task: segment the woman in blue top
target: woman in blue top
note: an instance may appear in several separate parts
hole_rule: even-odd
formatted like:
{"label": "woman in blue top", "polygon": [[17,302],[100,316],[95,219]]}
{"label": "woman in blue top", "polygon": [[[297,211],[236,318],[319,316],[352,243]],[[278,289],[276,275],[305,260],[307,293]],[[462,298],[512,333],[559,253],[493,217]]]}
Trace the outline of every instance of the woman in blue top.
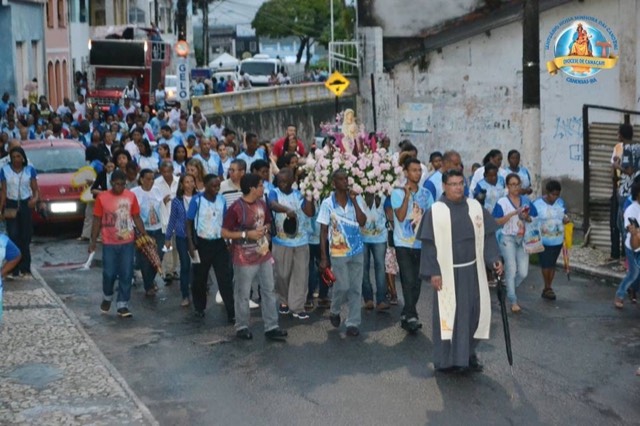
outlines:
{"label": "woman in blue top", "polygon": [[499,247],[504,260],[507,295],[511,304],[511,312],[518,313],[522,310],[518,303],[515,290],[528,275],[529,255],[525,252],[524,245],[525,226],[532,221],[532,217],[537,216],[537,212],[527,197],[520,195],[521,185],[520,175],[513,173],[506,176],[508,195],[499,199],[492,212],[497,224],[501,226],[499,242]]}
{"label": "woman in blue top", "polygon": [[31,274],[30,268],[31,264],[30,245],[33,230],[32,219],[32,213],[39,200],[39,191],[36,178],[37,172],[33,166],[29,165],[25,151],[20,147],[14,147],[9,151],[10,163],[5,165],[0,171],[0,181],[2,185],[0,200],[0,208],[6,221],[7,234],[11,240],[15,242],[22,254],[21,260],[17,267],[12,270],[13,277],[23,276],[29,278]]}
{"label": "woman in blue top", "polygon": [[504,178],[500,176],[498,167],[492,163],[487,163],[484,168],[484,178],[478,182],[473,193],[473,197],[481,203],[486,210],[492,212],[497,201],[505,195],[505,185]]}
{"label": "woman in blue top", "polygon": [[508,174],[514,173],[518,174],[521,180],[520,191],[520,195],[530,195],[533,191],[531,187],[531,178],[528,169],[525,167],[520,165],[520,153],[516,149],[508,151],[508,166],[500,170],[501,174],[505,179]]}
{"label": "woman in blue top", "polygon": [[186,307],[190,305],[189,294],[189,286],[191,279],[191,263],[188,250],[188,244],[186,231],[187,209],[195,191],[195,180],[193,176],[185,174],[180,178],[176,196],[172,201],[170,216],[165,235],[165,247],[169,249],[171,239],[175,233],[176,248],[180,261],[180,288],[182,296],[182,301],[181,306]]}
{"label": "woman in blue top", "polygon": [[564,224],[571,222],[566,213],[564,201],[560,198],[561,188],[561,184],[556,180],[550,180],[546,185],[546,194],[534,201],[534,206],[537,210],[542,242],[544,246],[545,250],[539,254],[539,262],[544,282],[544,289],[541,297],[550,300],[555,300],[556,296],[552,288],[552,283],[555,273],[555,268],[557,260],[561,250],[564,239]]}

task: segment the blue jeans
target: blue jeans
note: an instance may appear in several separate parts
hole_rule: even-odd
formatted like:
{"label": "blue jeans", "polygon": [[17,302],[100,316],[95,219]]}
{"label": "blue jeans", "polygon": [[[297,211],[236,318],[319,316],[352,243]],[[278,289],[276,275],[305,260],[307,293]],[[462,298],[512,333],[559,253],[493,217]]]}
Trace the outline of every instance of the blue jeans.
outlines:
{"label": "blue jeans", "polygon": [[188,250],[188,242],[186,237],[180,237],[176,236],[175,240],[176,244],[176,249],[178,253],[180,264],[180,289],[183,300],[189,298],[189,287],[191,280],[191,263]]}
{"label": "blue jeans", "polygon": [[621,282],[616,292],[616,297],[620,299],[624,299],[628,289],[633,286],[634,289],[638,287],[638,283],[640,280],[640,267],[638,264],[638,255],[634,251],[630,249],[625,246],[625,252],[628,264],[628,271],[626,275]]}
{"label": "blue jeans", "polygon": [[379,304],[385,301],[386,291],[385,258],[386,246],[386,242],[380,243],[364,243],[364,256],[363,269],[362,292],[363,299],[366,301],[373,301],[373,296],[370,275],[370,261],[372,255],[373,257],[376,290],[376,304]]}
{"label": "blue jeans", "polygon": [[507,290],[507,296],[511,304],[517,304],[516,289],[528,275],[529,255],[525,252],[523,242],[523,237],[511,235],[502,235],[499,247],[504,260],[505,274],[505,278]]}
{"label": "blue jeans", "polygon": [[113,297],[115,280],[118,279],[117,309],[128,307],[128,303],[130,299],[133,270],[134,242],[118,245],[104,244],[102,249],[103,265],[102,269],[103,279],[103,296],[104,300],[111,301]]}
{"label": "blue jeans", "polygon": [[[140,263],[140,267],[143,279],[144,287],[145,290],[149,290],[153,288],[157,270],[146,257],[143,253],[138,253]],[[163,257],[162,247],[164,246],[164,234],[160,228],[159,230],[147,231],[148,235],[155,240],[158,255],[161,261]]]}

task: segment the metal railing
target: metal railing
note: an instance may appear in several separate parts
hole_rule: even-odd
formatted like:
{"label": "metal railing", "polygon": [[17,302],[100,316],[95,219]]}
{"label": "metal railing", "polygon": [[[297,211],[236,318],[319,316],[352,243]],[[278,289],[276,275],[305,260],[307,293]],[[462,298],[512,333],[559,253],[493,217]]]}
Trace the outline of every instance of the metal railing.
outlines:
{"label": "metal railing", "polygon": [[337,71],[345,75],[352,76],[359,76],[360,60],[360,43],[357,41],[342,41],[340,42],[329,42],[329,62],[330,72]]}
{"label": "metal railing", "polygon": [[238,112],[252,111],[312,102],[331,100],[335,97],[322,83],[309,83],[253,89],[251,90],[192,97],[192,105],[199,106],[203,115],[208,116]]}

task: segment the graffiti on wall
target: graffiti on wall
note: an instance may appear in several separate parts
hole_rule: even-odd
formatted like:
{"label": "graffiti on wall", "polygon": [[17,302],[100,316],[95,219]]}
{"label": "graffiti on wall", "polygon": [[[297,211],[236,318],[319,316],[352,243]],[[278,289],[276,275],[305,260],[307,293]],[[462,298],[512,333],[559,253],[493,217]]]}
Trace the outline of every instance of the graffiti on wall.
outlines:
{"label": "graffiti on wall", "polygon": [[581,141],[583,136],[583,121],[581,116],[572,116],[570,117],[556,117],[555,129],[554,133],[553,138],[562,140],[579,138]]}

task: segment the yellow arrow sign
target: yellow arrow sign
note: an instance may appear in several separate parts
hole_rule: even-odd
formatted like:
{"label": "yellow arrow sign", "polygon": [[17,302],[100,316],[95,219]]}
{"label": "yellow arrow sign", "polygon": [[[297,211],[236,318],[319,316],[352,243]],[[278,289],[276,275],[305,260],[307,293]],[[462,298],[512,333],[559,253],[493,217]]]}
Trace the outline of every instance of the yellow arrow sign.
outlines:
{"label": "yellow arrow sign", "polygon": [[346,91],[350,84],[349,80],[343,75],[339,71],[334,71],[325,82],[325,87],[332,92],[337,96],[340,96]]}

